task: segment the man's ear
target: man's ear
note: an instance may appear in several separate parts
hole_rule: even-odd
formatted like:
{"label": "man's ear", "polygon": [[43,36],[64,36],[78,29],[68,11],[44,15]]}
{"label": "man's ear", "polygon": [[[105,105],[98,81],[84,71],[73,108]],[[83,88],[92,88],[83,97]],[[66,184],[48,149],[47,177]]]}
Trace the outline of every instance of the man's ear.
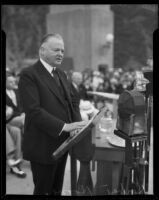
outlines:
{"label": "man's ear", "polygon": [[39,50],[40,55],[43,56],[44,56],[45,50],[45,49],[42,45]]}

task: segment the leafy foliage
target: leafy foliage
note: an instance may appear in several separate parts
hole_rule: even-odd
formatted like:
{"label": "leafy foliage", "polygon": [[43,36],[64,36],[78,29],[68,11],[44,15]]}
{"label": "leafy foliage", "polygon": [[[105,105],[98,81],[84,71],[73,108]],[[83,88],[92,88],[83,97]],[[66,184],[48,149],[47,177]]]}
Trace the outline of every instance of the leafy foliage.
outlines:
{"label": "leafy foliage", "polygon": [[7,63],[9,63],[10,59],[14,57],[15,61],[16,61],[16,65],[21,65],[22,60],[25,58],[33,58],[37,56],[37,48],[40,42],[42,35],[46,33],[46,15],[48,12],[48,6],[44,5],[43,6],[39,5],[3,5],[2,8],[2,29],[5,31],[6,35],[6,40],[7,59]]}
{"label": "leafy foliage", "polygon": [[116,5],[112,5],[112,11],[114,12],[115,22],[114,26],[115,28],[114,32],[115,36],[114,51],[114,66],[117,67],[121,67],[129,70],[131,68],[141,68],[141,66],[145,65],[146,61],[149,56],[152,56],[153,50],[153,32],[157,27],[157,9],[154,9],[156,7],[152,7],[153,9],[149,9],[151,5],[135,4],[132,5],[128,4],[120,4]]}

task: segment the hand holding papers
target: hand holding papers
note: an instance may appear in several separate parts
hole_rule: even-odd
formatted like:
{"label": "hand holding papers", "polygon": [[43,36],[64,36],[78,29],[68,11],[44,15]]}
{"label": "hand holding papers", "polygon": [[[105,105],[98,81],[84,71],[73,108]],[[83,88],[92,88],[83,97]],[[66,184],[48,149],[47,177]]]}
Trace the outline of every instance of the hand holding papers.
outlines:
{"label": "hand holding papers", "polygon": [[79,122],[74,122],[69,124],[65,124],[63,128],[63,131],[70,132],[74,132],[81,129],[82,128],[87,125],[88,122],[86,121],[81,121]]}
{"label": "hand holding papers", "polygon": [[74,145],[80,141],[88,132],[87,130],[90,128],[91,128],[96,125],[103,116],[107,109],[105,106],[102,110],[97,113],[88,121],[87,125],[82,128],[78,133],[79,134],[73,134],[75,135],[71,136],[65,140],[65,142],[54,152],[53,153],[53,159],[55,159],[55,160],[62,156],[62,155]]}

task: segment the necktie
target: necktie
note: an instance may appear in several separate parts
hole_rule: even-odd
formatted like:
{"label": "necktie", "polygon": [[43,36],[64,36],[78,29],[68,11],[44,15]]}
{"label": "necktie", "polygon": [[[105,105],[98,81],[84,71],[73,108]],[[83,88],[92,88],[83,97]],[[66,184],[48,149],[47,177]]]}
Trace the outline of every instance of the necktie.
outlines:
{"label": "necktie", "polygon": [[57,70],[55,69],[52,70],[53,77],[55,80],[58,86],[60,86],[60,82]]}
{"label": "necktie", "polygon": [[52,71],[53,77],[57,84],[59,88],[59,91],[64,98],[66,98],[64,89],[62,84],[60,80],[59,73],[58,75],[58,70],[57,69],[53,69]]}

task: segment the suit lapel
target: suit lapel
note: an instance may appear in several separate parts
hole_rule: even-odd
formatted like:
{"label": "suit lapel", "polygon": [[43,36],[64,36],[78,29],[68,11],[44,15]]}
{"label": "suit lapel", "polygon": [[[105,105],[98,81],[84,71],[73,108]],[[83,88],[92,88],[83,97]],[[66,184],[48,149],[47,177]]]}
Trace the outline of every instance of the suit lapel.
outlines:
{"label": "suit lapel", "polygon": [[77,95],[75,96],[79,96],[79,91],[78,91],[76,87],[75,89],[75,87],[72,83],[73,92]]}
{"label": "suit lapel", "polygon": [[14,91],[15,93],[17,104],[18,109],[20,105],[19,93],[18,89],[15,89]]}
{"label": "suit lapel", "polygon": [[65,105],[63,101],[62,95],[61,94],[59,90],[59,88],[56,82],[52,76],[50,74],[45,68],[40,61],[39,61],[37,65],[37,67],[38,73],[41,78],[41,79],[47,86],[52,93],[58,98],[61,103]]}
{"label": "suit lapel", "polygon": [[11,98],[9,97],[7,93],[6,94],[6,103],[10,106],[16,108],[17,107],[13,102]]}
{"label": "suit lapel", "polygon": [[14,105],[11,99],[6,92],[6,100],[7,104],[12,105],[10,106],[14,106]]}

